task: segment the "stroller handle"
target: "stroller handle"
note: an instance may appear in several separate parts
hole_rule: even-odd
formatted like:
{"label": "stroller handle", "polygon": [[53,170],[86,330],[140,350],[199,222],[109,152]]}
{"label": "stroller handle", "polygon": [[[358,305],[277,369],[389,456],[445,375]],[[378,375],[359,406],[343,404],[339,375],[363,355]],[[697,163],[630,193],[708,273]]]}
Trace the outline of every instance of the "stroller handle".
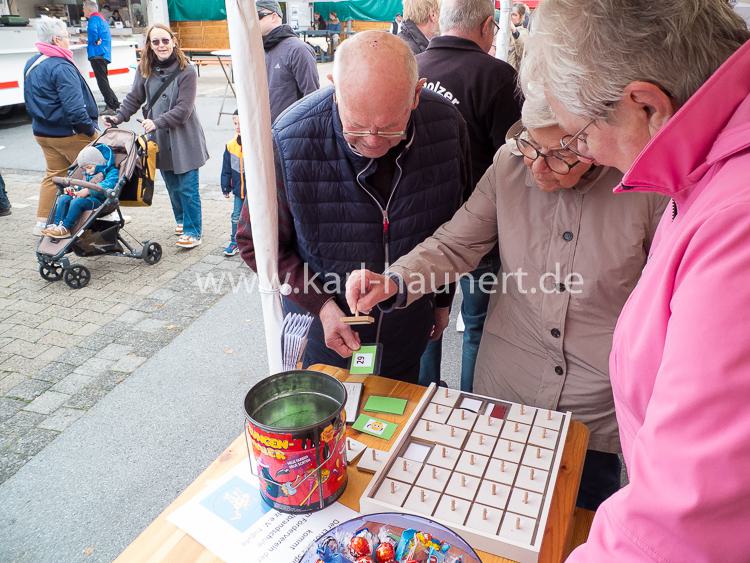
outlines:
{"label": "stroller handle", "polygon": [[82,180],[72,178],[64,177],[53,177],[52,182],[56,184],[61,186],[68,187],[72,185],[93,190],[100,192],[106,193],[107,190],[96,184]]}

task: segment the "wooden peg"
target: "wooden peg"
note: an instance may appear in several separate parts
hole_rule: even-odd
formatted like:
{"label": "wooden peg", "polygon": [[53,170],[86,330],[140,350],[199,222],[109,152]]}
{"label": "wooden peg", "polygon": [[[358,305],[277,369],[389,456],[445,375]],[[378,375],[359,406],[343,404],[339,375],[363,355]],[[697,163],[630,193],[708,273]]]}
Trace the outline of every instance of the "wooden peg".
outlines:
{"label": "wooden peg", "polygon": [[450,435],[451,437],[455,437],[455,427],[451,426]]}
{"label": "wooden peg", "polygon": [[455,499],[451,499],[451,502],[450,507],[451,511],[455,511],[456,509],[456,503]]}
{"label": "wooden peg", "polygon": [[461,485],[462,487],[466,487],[466,477],[467,476],[463,475],[461,477]]}
{"label": "wooden peg", "polygon": [[465,412],[462,408],[460,411],[460,419],[463,421],[465,418]]}
{"label": "wooden peg", "polygon": [[436,414],[440,414],[440,405],[436,404],[435,405],[435,412]]}
{"label": "wooden peg", "polygon": [[520,413],[522,416],[526,414],[525,411],[525,405],[521,405],[520,408]]}
{"label": "wooden peg", "polygon": [[536,457],[537,459],[541,459],[541,450],[538,446],[536,450]]}
{"label": "wooden peg", "polygon": [[395,482],[391,481],[390,484],[390,490],[391,494],[395,494],[396,490],[396,486]]}
{"label": "wooden peg", "polygon": [[447,398],[449,397],[449,390],[446,386],[444,389],[444,397]]}
{"label": "wooden peg", "polygon": [[492,495],[495,496],[497,495],[497,486],[494,482],[492,485]]}
{"label": "wooden peg", "polygon": [[372,460],[375,461],[376,461],[376,453],[375,449],[371,449]]}
{"label": "wooden peg", "polygon": [[492,426],[492,417],[489,415],[487,415],[487,425],[488,427]]}
{"label": "wooden peg", "polygon": [[471,465],[475,465],[475,458],[474,454],[470,454],[470,459],[469,464]]}
{"label": "wooden peg", "polygon": [[517,433],[519,432],[519,424],[518,422],[514,422],[514,432]]}
{"label": "wooden peg", "polygon": [[420,496],[420,498],[421,502],[425,502],[426,498],[426,494],[424,489],[421,489]]}
{"label": "wooden peg", "polygon": [[347,450],[351,450],[352,448],[351,443],[348,439],[347,441]]}
{"label": "wooden peg", "polygon": [[547,410],[547,420],[550,421],[552,420],[552,412],[551,410]]}
{"label": "wooden peg", "polygon": [[408,465],[406,460],[403,460],[403,462],[402,467],[403,471],[408,471]]}
{"label": "wooden peg", "polygon": [[500,468],[502,473],[506,472],[505,471],[506,464],[505,460],[501,460],[501,463]]}
{"label": "wooden peg", "polygon": [[520,517],[516,517],[515,525],[515,529],[518,530],[522,529],[521,528],[521,521]]}
{"label": "wooden peg", "polygon": [[543,427],[542,430],[542,439],[546,439],[547,437],[547,429]]}
{"label": "wooden peg", "polygon": [[507,441],[507,450],[508,452],[512,452],[512,443],[511,441]]}
{"label": "wooden peg", "polygon": [[425,421],[425,428],[427,432],[430,432],[431,428],[431,426],[430,421]]}
{"label": "wooden peg", "polygon": [[523,502],[524,504],[528,504],[528,497],[529,499],[528,491],[524,491]]}
{"label": "wooden peg", "polygon": [[364,325],[373,324],[375,321],[374,317],[367,315],[361,315],[359,311],[356,311],[354,316],[349,316],[341,317],[340,320],[343,323],[349,325]]}
{"label": "wooden peg", "polygon": [[442,448],[441,455],[442,458],[446,458],[447,456],[447,452],[446,447],[443,446]]}
{"label": "wooden peg", "polygon": [[485,508],[483,509],[482,518],[483,520],[487,520],[488,516],[488,513],[487,508]]}
{"label": "wooden peg", "polygon": [[533,468],[531,468],[530,473],[530,479],[533,480],[535,479],[535,469]]}
{"label": "wooden peg", "polygon": [[484,437],[481,433],[478,440],[479,444],[480,445],[484,445]]}

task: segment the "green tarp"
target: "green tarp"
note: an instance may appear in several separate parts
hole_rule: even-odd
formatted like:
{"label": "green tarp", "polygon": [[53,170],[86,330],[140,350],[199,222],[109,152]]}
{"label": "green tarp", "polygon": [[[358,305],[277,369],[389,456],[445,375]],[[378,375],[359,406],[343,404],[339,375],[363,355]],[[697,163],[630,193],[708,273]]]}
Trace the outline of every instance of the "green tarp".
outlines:
{"label": "green tarp", "polygon": [[402,4],[402,0],[353,0],[341,2],[314,2],[314,11],[321,14],[326,20],[330,11],[336,12],[338,18],[342,21],[351,20],[378,21],[392,21],[396,15],[403,12]]}
{"label": "green tarp", "polygon": [[[392,21],[397,13],[403,13],[402,0],[352,0],[340,2],[314,2],[314,11],[327,18],[330,11],[335,11],[341,21],[351,20],[378,21]],[[224,0],[168,0],[168,5],[170,21],[226,20],[226,13]]]}
{"label": "green tarp", "polygon": [[168,0],[168,8],[170,21],[194,21],[217,20],[226,20],[226,12],[224,0]]}

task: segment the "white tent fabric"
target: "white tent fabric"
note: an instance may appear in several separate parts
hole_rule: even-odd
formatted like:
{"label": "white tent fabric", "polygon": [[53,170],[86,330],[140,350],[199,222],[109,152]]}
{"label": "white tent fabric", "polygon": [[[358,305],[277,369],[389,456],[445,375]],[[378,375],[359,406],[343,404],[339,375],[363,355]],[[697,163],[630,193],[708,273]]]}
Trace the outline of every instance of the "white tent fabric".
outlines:
{"label": "white tent fabric", "polygon": [[243,139],[252,139],[252,150],[244,151],[244,164],[248,187],[247,201],[249,206],[257,267],[258,283],[262,304],[269,369],[269,375],[282,371],[281,340],[282,312],[279,288],[278,265],[278,226],[277,201],[271,130],[270,106],[262,38],[254,2],[246,0],[226,0],[226,8],[236,93],[242,134]]}
{"label": "white tent fabric", "polygon": [[501,0],[500,5],[501,12],[498,24],[499,28],[495,42],[496,48],[496,52],[495,57],[502,60],[507,61],[509,48],[510,36],[509,30],[510,24],[510,17],[513,1],[511,0]]}

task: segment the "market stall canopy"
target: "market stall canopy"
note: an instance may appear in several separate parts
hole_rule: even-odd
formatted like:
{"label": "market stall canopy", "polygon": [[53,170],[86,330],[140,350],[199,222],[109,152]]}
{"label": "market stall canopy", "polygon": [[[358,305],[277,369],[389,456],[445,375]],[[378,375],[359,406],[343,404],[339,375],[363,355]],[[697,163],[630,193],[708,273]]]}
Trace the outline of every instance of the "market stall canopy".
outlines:
{"label": "market stall canopy", "polygon": [[[224,0],[203,0],[199,1],[191,0],[168,0],[168,8],[170,21],[200,21],[223,20],[227,19],[227,10]],[[248,6],[254,7],[254,2],[247,2]]]}
{"label": "market stall canopy", "polygon": [[402,0],[340,0],[331,2],[314,2],[314,11],[327,19],[330,11],[334,11],[341,21],[351,20],[372,21],[381,21],[386,22],[394,20],[396,15],[403,13]]}

